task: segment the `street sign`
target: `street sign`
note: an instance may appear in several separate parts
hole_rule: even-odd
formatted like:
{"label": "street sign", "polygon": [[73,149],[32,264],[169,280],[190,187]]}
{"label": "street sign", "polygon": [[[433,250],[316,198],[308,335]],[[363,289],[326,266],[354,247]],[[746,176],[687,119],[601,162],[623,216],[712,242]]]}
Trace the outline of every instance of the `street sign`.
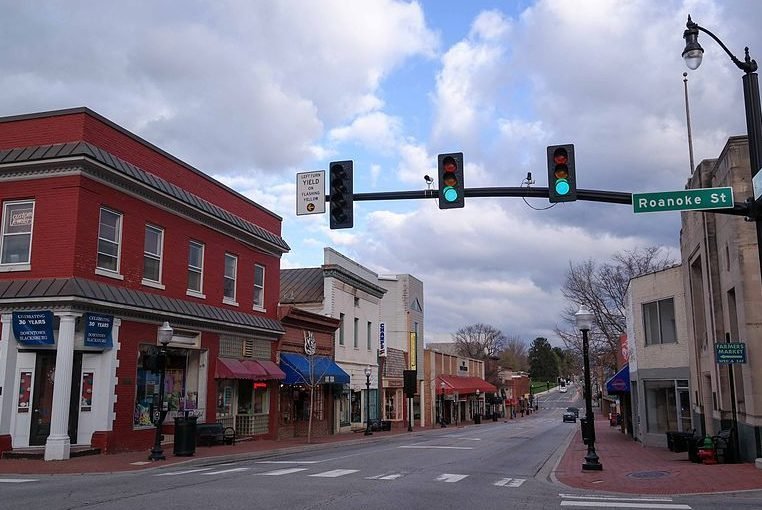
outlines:
{"label": "street sign", "polygon": [[689,189],[678,191],[632,194],[632,201],[634,213],[658,212],[682,210],[700,210],[730,208],[734,207],[732,187],[721,187],[719,188],[711,188]]}
{"label": "street sign", "polygon": [[746,344],[743,342],[725,342],[723,343],[715,343],[715,347],[716,363],[721,364],[739,363],[744,364],[747,362],[746,353]]}
{"label": "street sign", "polygon": [[304,172],[296,174],[297,192],[296,199],[297,215],[321,214],[325,212],[325,171],[314,171],[312,172]]}
{"label": "street sign", "polygon": [[758,200],[762,195],[762,171],[757,171],[753,178],[752,177],[753,192],[755,200]]}

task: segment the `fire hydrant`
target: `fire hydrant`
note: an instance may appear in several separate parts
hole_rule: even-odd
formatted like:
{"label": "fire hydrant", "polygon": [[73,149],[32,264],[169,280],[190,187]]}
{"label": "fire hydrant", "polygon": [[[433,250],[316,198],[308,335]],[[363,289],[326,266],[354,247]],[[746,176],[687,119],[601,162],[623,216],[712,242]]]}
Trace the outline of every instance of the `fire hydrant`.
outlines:
{"label": "fire hydrant", "polygon": [[701,460],[703,464],[717,464],[718,462],[716,455],[716,451],[711,437],[706,436],[703,442],[703,445],[699,447],[698,452],[698,456]]}

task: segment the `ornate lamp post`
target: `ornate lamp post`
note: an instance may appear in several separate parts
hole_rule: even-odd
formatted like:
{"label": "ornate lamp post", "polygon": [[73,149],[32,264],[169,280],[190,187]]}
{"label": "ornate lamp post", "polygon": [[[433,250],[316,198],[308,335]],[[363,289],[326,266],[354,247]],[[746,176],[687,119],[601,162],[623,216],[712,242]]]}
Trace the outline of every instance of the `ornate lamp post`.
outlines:
{"label": "ornate lamp post", "polygon": [[445,413],[444,409],[445,399],[445,389],[446,385],[443,380],[440,384],[441,389],[440,400],[440,420],[441,428],[446,428],[445,421]]}
{"label": "ornate lamp post", "polygon": [[370,379],[372,372],[371,366],[365,366],[364,373],[366,377],[366,423],[367,421],[366,428],[364,435],[372,435],[371,427],[370,414]]}
{"label": "ornate lamp post", "polygon": [[583,435],[587,435],[587,454],[585,457],[585,461],[582,465],[582,470],[603,470],[594,446],[595,436],[594,417],[592,407],[591,377],[590,373],[588,332],[592,328],[593,314],[583,304],[575,315],[576,327],[582,332],[583,338],[583,361],[584,367],[585,401],[586,406],[585,427],[588,433]]}
{"label": "ornate lamp post", "polygon": [[154,444],[149,456],[149,461],[166,460],[161,443],[162,439],[162,431],[163,425],[168,409],[165,408],[164,397],[164,391],[166,367],[166,346],[171,342],[173,335],[173,329],[166,320],[158,330],[158,340],[161,345],[161,349],[157,359],[157,363],[160,374],[160,379],[158,401],[158,406],[154,411],[154,416],[156,431]]}

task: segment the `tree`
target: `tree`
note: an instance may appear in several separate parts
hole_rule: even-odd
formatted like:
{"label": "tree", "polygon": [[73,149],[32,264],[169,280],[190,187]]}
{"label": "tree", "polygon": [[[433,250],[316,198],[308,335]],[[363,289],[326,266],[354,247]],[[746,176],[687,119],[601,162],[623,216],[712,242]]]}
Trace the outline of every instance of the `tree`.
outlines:
{"label": "tree", "polygon": [[485,351],[491,355],[502,351],[506,341],[506,339],[502,332],[489,325],[478,323],[459,329],[453,336],[456,352],[461,356],[477,359],[484,359],[486,356]]}
{"label": "tree", "polygon": [[555,380],[559,375],[559,358],[546,338],[541,337],[537,337],[532,343],[529,349],[528,358],[530,369],[530,375],[534,381],[546,380]]}
{"label": "tree", "polygon": [[594,315],[593,326],[589,333],[590,357],[592,364],[600,363],[616,370],[616,353],[619,348],[619,338],[626,333],[626,300],[627,288],[631,279],[638,276],[672,267],[675,263],[658,246],[621,251],[613,255],[611,262],[598,264],[591,259],[578,264],[571,262],[562,290],[563,294],[570,302],[561,315],[566,328],[557,328],[556,332],[567,347],[582,353],[582,337],[575,324],[575,314],[581,305],[585,305]]}
{"label": "tree", "polygon": [[478,323],[460,329],[452,336],[455,344],[455,352],[460,356],[481,360],[485,360],[485,380],[490,382],[499,386],[497,377],[499,368],[498,363],[493,360],[499,359],[499,355],[506,344],[506,339],[502,332],[489,325]]}
{"label": "tree", "polygon": [[527,345],[519,336],[511,336],[506,339],[505,345],[500,355],[500,365],[503,367],[509,368],[516,371],[529,371],[529,365],[527,355]]}

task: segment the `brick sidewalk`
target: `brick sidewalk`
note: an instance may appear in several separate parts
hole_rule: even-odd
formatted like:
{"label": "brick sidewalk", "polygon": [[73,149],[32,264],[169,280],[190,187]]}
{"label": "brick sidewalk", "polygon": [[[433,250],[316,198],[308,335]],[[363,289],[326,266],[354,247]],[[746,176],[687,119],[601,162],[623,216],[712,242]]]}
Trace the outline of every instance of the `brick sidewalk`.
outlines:
{"label": "brick sidewalk", "polygon": [[646,447],[621,432],[618,427],[611,427],[606,419],[597,419],[595,448],[603,467],[603,471],[582,471],[581,467],[588,449],[582,442],[579,424],[568,448],[556,467],[554,476],[559,482],[572,488],[635,494],[661,494],[666,495],[731,492],[746,490],[762,490],[762,470],[757,470],[754,464],[726,464],[706,465],[689,462],[688,452],[674,453],[665,448]]}

